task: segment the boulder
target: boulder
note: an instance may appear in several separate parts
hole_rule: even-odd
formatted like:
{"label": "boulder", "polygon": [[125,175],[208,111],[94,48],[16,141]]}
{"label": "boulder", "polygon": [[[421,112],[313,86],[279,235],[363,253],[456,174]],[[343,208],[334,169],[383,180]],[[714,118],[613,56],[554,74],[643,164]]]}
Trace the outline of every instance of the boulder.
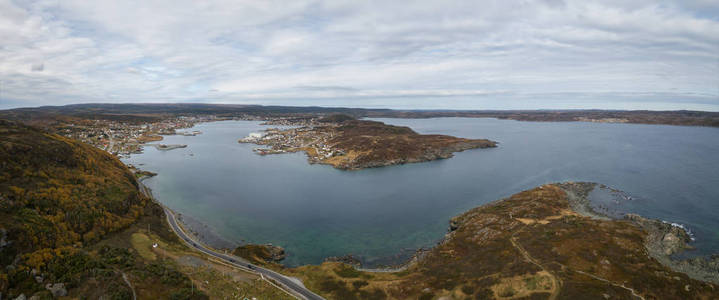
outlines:
{"label": "boulder", "polygon": [[271,258],[269,258],[273,261],[278,262],[286,258],[286,254],[285,249],[279,246],[274,246],[271,244],[267,244],[266,246],[269,250],[271,254]]}
{"label": "boulder", "polygon": [[260,260],[268,262],[278,262],[282,260],[286,257],[286,251],[281,247],[270,244],[259,245],[257,244],[247,244],[249,245],[238,246],[233,252],[233,254],[244,258],[252,261],[256,260]]}
{"label": "boulder", "polygon": [[67,291],[65,287],[64,283],[59,283],[51,284],[53,283],[49,283],[47,284],[46,284],[45,288],[51,292],[54,297],[62,297],[67,295]]}
{"label": "boulder", "polygon": [[10,243],[7,239],[7,230],[3,228],[0,228],[0,249],[1,249],[9,245]]}
{"label": "boulder", "polygon": [[674,234],[670,232],[671,233],[666,233],[662,239],[662,247],[663,245],[665,255],[670,255],[677,252],[683,248],[681,243],[683,243],[678,236]]}
{"label": "boulder", "polygon": [[449,232],[454,231],[459,228],[460,224],[460,223],[457,217],[452,217],[454,218],[450,219],[449,228]]}
{"label": "boulder", "polygon": [[340,256],[334,256],[328,257],[323,260],[326,262],[339,262],[358,267],[361,266],[361,261],[356,257],[351,254],[346,254],[348,255]]}

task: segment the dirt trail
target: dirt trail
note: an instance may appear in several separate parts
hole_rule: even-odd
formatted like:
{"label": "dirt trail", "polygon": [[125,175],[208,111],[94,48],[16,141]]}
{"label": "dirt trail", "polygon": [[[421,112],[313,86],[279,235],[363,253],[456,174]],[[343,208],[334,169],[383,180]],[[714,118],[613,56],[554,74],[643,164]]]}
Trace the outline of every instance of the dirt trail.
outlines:
{"label": "dirt trail", "polygon": [[[553,288],[551,295],[549,299],[556,299],[560,291],[561,279],[560,279],[545,268],[535,259],[516,241],[516,237],[513,235],[510,239],[512,244],[523,256],[526,260],[534,264],[539,267],[546,272],[552,275]],[[639,294],[633,289],[628,287],[622,284],[617,284],[608,280],[589,273],[584,272],[579,270],[573,270],[579,273],[588,276],[592,278],[630,291],[633,296],[641,300],[645,300],[645,298]],[[514,234],[516,234],[522,231],[521,229]],[[562,265],[563,269],[567,266]]]}
{"label": "dirt trail", "polygon": [[[537,266],[550,275],[552,282],[552,289],[550,290],[551,294],[549,298],[552,300],[557,299],[560,289],[561,284],[561,280],[555,275],[548,270],[540,263],[535,259],[515,240],[514,234],[510,239],[510,241],[514,247],[518,250],[527,261]],[[522,230],[515,232],[515,234],[521,231]]]}
{"label": "dirt trail", "polygon": [[137,300],[136,292],[133,286],[129,280],[127,274],[123,272],[121,272],[122,277],[125,282],[130,288],[132,292],[133,296],[133,300]]}
{"label": "dirt trail", "polygon": [[622,285],[614,283],[606,279],[597,276],[592,274],[577,270],[575,270],[576,272],[593,278],[610,284],[614,286],[623,288],[631,292],[633,296],[634,296],[640,299],[645,300],[645,298],[639,294],[633,289],[625,286],[622,283]]}

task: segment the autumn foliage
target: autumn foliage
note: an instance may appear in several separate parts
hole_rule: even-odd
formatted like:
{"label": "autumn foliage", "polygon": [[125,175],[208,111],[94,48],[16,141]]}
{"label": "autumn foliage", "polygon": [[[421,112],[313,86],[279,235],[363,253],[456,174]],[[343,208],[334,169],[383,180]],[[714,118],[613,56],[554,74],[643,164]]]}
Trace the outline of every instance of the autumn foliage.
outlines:
{"label": "autumn foliage", "polygon": [[56,256],[65,253],[72,253],[69,249],[97,241],[106,234],[128,226],[139,216],[148,200],[139,193],[134,177],[120,161],[110,154],[77,141],[11,122],[0,120],[0,228],[5,229],[11,244],[0,249],[0,265],[7,265],[20,254],[29,267],[41,269]]}

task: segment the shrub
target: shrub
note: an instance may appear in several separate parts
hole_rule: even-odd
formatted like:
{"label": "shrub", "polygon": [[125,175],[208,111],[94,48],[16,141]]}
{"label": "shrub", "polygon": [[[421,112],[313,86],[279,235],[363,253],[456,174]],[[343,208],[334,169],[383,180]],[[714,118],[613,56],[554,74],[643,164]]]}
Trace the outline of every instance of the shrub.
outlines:
{"label": "shrub", "polygon": [[461,291],[465,294],[469,295],[473,294],[475,288],[469,285],[465,285],[461,287]]}
{"label": "shrub", "polygon": [[368,282],[363,280],[358,280],[360,281],[356,281],[352,282],[353,287],[356,287],[354,288],[359,289],[363,287],[368,285]]}
{"label": "shrub", "polygon": [[359,277],[363,273],[350,266],[342,265],[339,269],[335,269],[334,272],[339,276],[345,278],[355,278]]}

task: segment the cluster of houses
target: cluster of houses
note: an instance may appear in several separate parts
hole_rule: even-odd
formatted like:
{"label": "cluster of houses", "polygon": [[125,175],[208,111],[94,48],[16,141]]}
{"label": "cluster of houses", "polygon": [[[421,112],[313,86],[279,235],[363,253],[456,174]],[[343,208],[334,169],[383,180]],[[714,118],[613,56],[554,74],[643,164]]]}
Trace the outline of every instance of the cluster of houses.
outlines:
{"label": "cluster of houses", "polygon": [[[199,122],[209,121],[215,118],[214,116],[181,116],[181,117],[169,119],[158,122],[142,124],[130,123],[106,120],[94,120],[80,124],[71,123],[58,129],[58,133],[67,137],[79,140],[103,150],[119,156],[141,152],[141,144],[148,141],[157,140],[161,140],[161,135],[175,134],[177,129],[184,128],[188,128]],[[186,135],[196,135],[201,133],[198,131],[180,133]]]}
{"label": "cluster of houses", "polygon": [[303,127],[284,130],[276,129],[269,129],[262,133],[253,132],[246,137],[238,141],[242,143],[251,143],[268,146],[270,148],[256,148],[252,150],[261,155],[284,153],[296,151],[300,149],[313,148],[316,153],[315,159],[320,160],[345,154],[345,152],[339,149],[335,149],[326,143],[332,138],[332,133],[323,131],[317,131],[312,127]]}

